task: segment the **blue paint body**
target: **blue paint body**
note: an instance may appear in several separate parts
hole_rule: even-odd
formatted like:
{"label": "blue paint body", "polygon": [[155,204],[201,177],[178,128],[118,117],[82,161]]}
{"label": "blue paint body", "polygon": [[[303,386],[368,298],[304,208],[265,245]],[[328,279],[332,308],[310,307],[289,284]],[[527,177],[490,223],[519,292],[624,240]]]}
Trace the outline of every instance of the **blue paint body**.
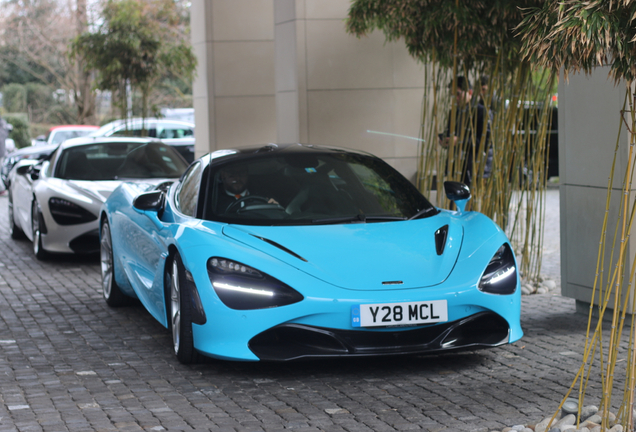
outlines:
{"label": "blue paint body", "polygon": [[[351,319],[351,306],[366,303],[386,303],[428,300],[447,300],[450,322],[483,311],[492,311],[502,316],[510,326],[509,343],[521,339],[519,280],[515,294],[497,295],[478,291],[477,284],[490,259],[500,246],[509,241],[501,229],[484,215],[473,212],[462,213],[443,211],[433,217],[410,221],[364,224],[278,227],[239,226],[181,217],[168,205],[160,221],[155,212],[140,212],[131,206],[132,199],[150,187],[126,182],[114,192],[103,207],[112,228],[117,283],[126,294],[139,298],[147,310],[164,326],[168,327],[164,283],[166,259],[172,248],[180,253],[185,266],[192,274],[207,317],[206,325],[192,325],[196,350],[206,355],[231,360],[259,360],[248,347],[249,339],[263,331],[282,323],[296,323],[321,327],[353,330]],[[299,291],[305,298],[300,303],[269,309],[244,311],[228,309],[219,299],[211,285],[205,264],[211,256],[222,256],[251,266],[276,278]],[[447,249],[442,256],[436,255],[432,238],[435,230],[446,224],[450,226]],[[308,262],[302,261],[257,238],[265,237],[292,249]],[[385,281],[403,281],[401,285],[381,285]],[[383,329],[360,329],[359,331],[387,331]]]}

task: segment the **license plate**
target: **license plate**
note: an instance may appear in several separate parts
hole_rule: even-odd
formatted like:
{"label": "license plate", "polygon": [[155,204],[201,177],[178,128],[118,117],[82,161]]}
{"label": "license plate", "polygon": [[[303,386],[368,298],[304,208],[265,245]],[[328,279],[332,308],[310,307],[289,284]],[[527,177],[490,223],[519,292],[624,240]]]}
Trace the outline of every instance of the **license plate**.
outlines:
{"label": "license plate", "polygon": [[430,301],[375,304],[364,304],[352,306],[352,327],[358,327],[394,326],[424,324],[443,322],[448,321],[447,300],[434,300]]}

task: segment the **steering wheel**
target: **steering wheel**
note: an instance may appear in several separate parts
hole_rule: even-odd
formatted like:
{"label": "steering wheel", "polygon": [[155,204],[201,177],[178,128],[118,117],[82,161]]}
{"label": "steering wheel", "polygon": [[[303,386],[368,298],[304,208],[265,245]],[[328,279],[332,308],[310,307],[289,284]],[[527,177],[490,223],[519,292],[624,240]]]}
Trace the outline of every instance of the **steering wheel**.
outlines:
{"label": "steering wheel", "polygon": [[[283,208],[277,203],[269,203],[269,198],[261,196],[255,195],[248,195],[238,199],[227,207],[226,213],[234,212],[238,212],[242,210],[253,209],[273,208],[271,207],[279,208]],[[248,202],[253,201],[263,203],[259,205],[248,206],[246,205],[243,209],[240,205],[244,202]]]}

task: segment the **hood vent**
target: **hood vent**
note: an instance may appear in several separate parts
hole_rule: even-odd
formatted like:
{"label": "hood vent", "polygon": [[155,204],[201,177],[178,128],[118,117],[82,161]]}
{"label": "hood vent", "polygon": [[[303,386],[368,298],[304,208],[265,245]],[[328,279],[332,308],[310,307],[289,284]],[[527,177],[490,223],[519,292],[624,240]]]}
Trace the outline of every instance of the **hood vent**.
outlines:
{"label": "hood vent", "polygon": [[442,255],[444,251],[447,239],[448,233],[449,225],[445,225],[438,229],[435,233],[435,241],[436,251],[438,256]]}
{"label": "hood vent", "polygon": [[304,262],[308,262],[307,260],[285,247],[276,242],[273,241],[269,239],[251,234],[253,236],[273,246],[278,248],[283,251],[303,261]]}

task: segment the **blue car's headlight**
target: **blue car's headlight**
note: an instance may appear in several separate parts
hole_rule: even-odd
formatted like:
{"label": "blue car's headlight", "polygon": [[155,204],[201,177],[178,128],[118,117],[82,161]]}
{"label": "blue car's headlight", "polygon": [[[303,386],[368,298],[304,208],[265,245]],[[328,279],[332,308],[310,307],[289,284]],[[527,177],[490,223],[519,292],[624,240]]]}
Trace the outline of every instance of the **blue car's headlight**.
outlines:
{"label": "blue car's headlight", "polygon": [[292,288],[272,277],[255,269],[234,261],[217,257],[211,257],[207,263],[208,275],[216,293],[222,302],[231,309],[242,310],[250,310],[277,307],[291,304],[301,301],[304,297]]}
{"label": "blue car's headlight", "polygon": [[480,280],[478,286],[481,291],[496,294],[510,294],[514,293],[517,285],[517,270],[513,254],[509,245],[506,243],[502,245],[491,259]]}

